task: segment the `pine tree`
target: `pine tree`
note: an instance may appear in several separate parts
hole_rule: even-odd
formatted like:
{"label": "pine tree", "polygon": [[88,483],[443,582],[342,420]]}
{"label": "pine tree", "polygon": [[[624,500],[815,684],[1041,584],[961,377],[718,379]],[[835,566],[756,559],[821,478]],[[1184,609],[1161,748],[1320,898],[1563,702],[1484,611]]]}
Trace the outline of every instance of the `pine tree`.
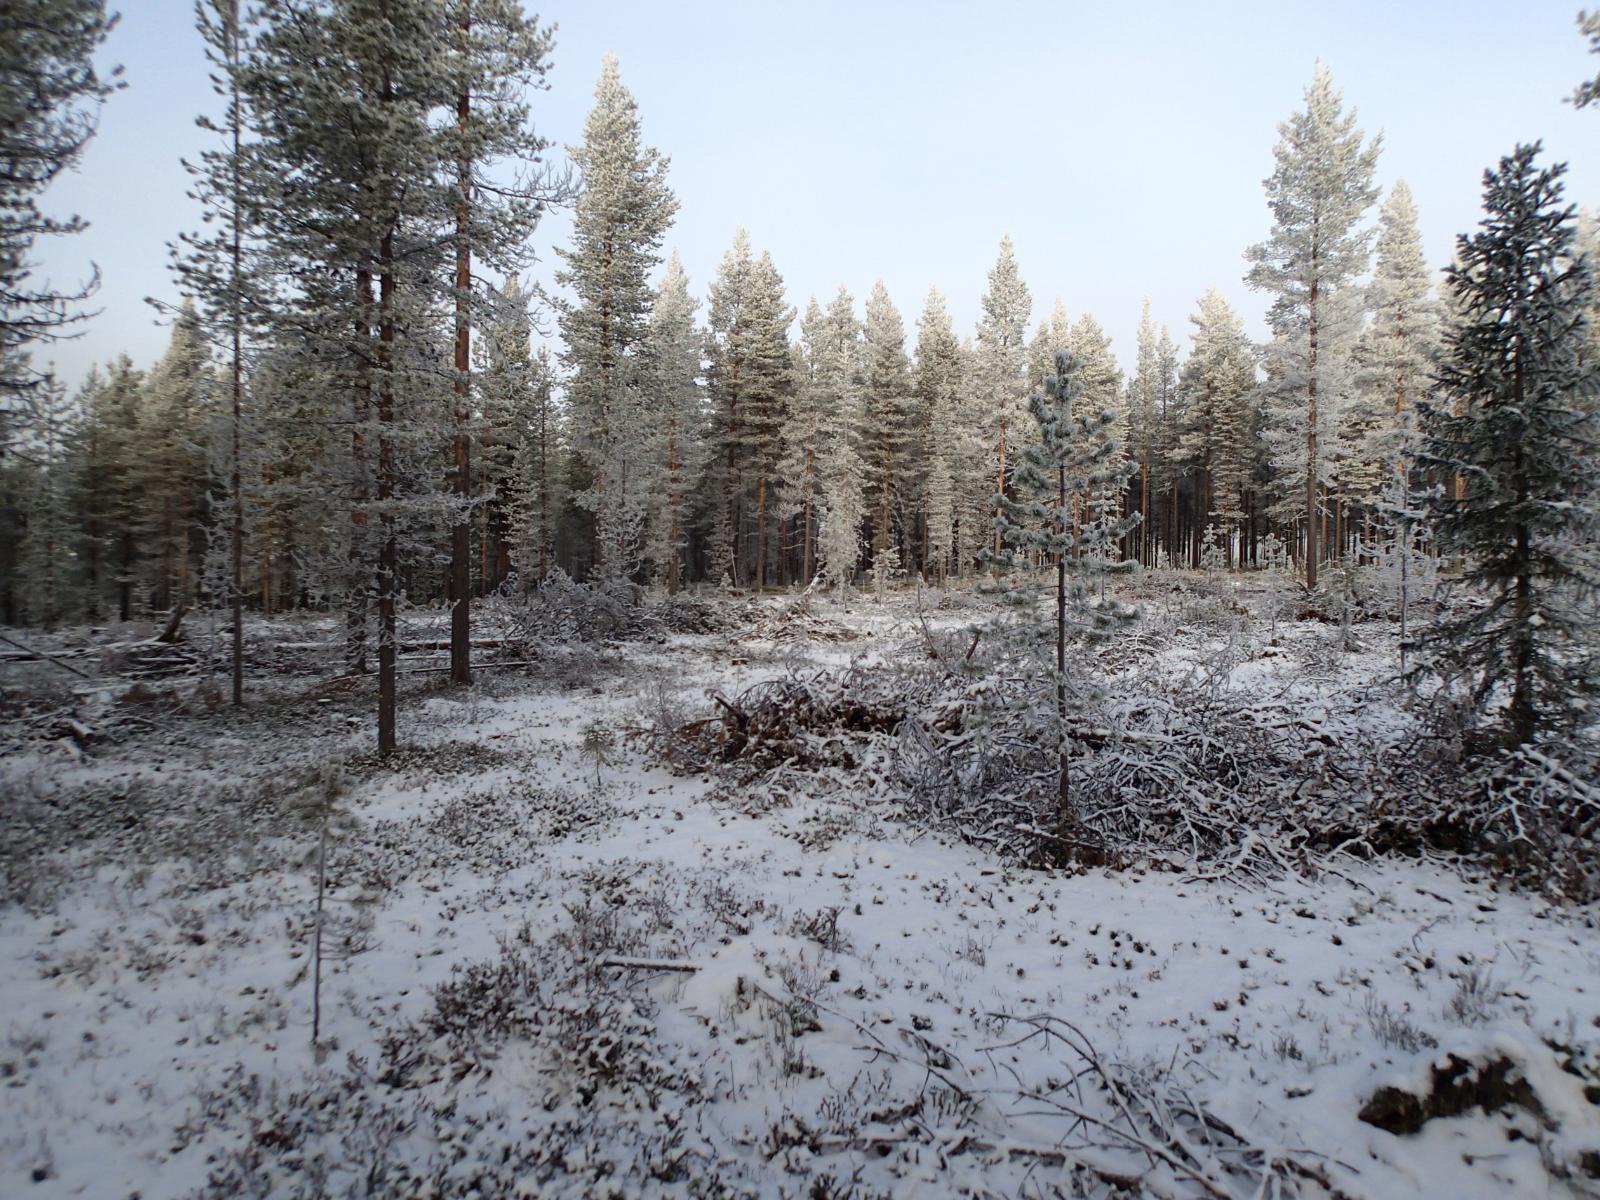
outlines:
{"label": "pine tree", "polygon": [[1380,211],[1375,267],[1368,295],[1372,318],[1358,349],[1362,384],[1347,435],[1353,445],[1351,480],[1357,490],[1354,497],[1366,507],[1376,544],[1379,530],[1386,531],[1390,561],[1397,562],[1401,625],[1401,664],[1404,671],[1408,648],[1411,571],[1416,521],[1421,515],[1412,500],[1411,466],[1416,444],[1416,409],[1431,389],[1440,325],[1438,306],[1431,295],[1430,272],[1423,253],[1411,191],[1404,181],[1398,181]]}
{"label": "pine tree", "polygon": [[[471,392],[472,266],[474,256],[504,276],[513,276],[528,260],[527,240],[548,202],[560,198],[562,188],[546,169],[528,170],[549,146],[529,125],[528,91],[544,88],[554,31],[526,15],[517,0],[454,0],[456,88],[455,125],[444,136],[444,153],[453,162],[456,186],[455,229],[453,492],[458,500],[451,530],[450,592],[452,603],[451,665],[453,682],[470,683],[471,509]],[[525,176],[509,189],[492,168],[503,162],[516,162]]]}
{"label": "pine tree", "polygon": [[719,574],[731,585],[736,584],[739,564],[738,546],[743,484],[742,453],[747,438],[745,389],[751,372],[752,334],[750,307],[751,274],[755,268],[747,232],[739,226],[710,286],[706,350],[708,393],[712,403],[715,457],[711,465],[709,482],[719,501],[714,519],[709,564],[712,574]]}
{"label": "pine tree", "polygon": [[[1130,424],[1122,374],[1114,355],[1109,337],[1093,314],[1086,312],[1068,329],[1065,346],[1076,360],[1079,378],[1083,391],[1082,401],[1089,409],[1113,413],[1114,421],[1111,432],[1119,453],[1127,454]],[[1122,512],[1126,509],[1125,496],[1117,495],[1096,498]],[[1079,503],[1087,503],[1088,497],[1079,497]]]}
{"label": "pine tree", "polygon": [[703,335],[696,325],[695,316],[698,304],[689,293],[688,278],[676,253],[672,255],[658,290],[649,328],[648,355],[652,376],[652,457],[663,511],[654,514],[651,555],[669,593],[676,593],[682,585],[692,483],[704,467],[705,419],[701,381]]}
{"label": "pine tree", "polygon": [[1378,193],[1372,179],[1382,137],[1365,143],[1353,109],[1346,113],[1328,72],[1320,63],[1305,95],[1306,107],[1280,126],[1273,174],[1264,182],[1275,225],[1268,240],[1251,248],[1247,283],[1273,297],[1267,318],[1274,334],[1266,353],[1274,469],[1285,491],[1284,515],[1305,515],[1307,584],[1314,589],[1323,548],[1319,539],[1320,489],[1329,482],[1328,458],[1342,406],[1352,389],[1352,355],[1362,318],[1357,280],[1366,272],[1370,234],[1358,228]]}
{"label": "pine tree", "polygon": [[648,276],[660,261],[659,248],[678,206],[665,181],[667,160],[642,144],[636,102],[621,82],[616,56],[607,54],[585,129],[585,144],[571,151],[584,180],[574,217],[572,247],[560,251],[567,265],[557,278],[576,295],[560,312],[572,448],[587,470],[587,485],[578,499],[595,517],[595,572],[609,578],[626,578],[638,563],[648,483],[636,478],[649,425],[647,410],[648,371],[642,355],[654,296]]}
{"label": "pine tree", "polygon": [[1029,341],[1027,380],[1029,386],[1036,388],[1041,385],[1043,380],[1054,372],[1054,356],[1058,351],[1070,348],[1072,324],[1062,299],[1057,295],[1049,319],[1041,318],[1033,338]]}
{"label": "pine tree", "polygon": [[[1045,627],[1054,632],[1054,669],[1041,674],[1052,682],[1055,713],[1053,736],[1057,761],[1055,837],[1069,849],[1082,844],[1070,792],[1070,692],[1066,650],[1069,631],[1084,637],[1101,637],[1127,617],[1119,605],[1104,602],[1096,586],[1116,545],[1138,518],[1121,516],[1117,502],[1131,469],[1115,435],[1117,412],[1088,403],[1079,362],[1069,350],[1056,355],[1055,370],[1028,402],[1036,428],[1035,439],[1024,446],[1014,468],[1018,498],[1002,495],[996,525],[1007,555],[1020,557],[1022,565],[1039,558],[1050,563],[1054,576],[1053,618],[1040,621],[1037,609],[1038,592],[1027,580],[1013,587],[1012,596],[1022,614],[1025,649],[1039,650]],[[1086,509],[1079,497],[1091,498]]]}
{"label": "pine tree", "polygon": [[541,577],[534,564],[527,563],[515,545],[516,510],[522,494],[518,455],[535,417],[535,384],[531,343],[530,296],[515,275],[509,276],[495,295],[480,302],[482,335],[472,344],[474,392],[477,400],[476,440],[478,445],[480,586],[484,593],[502,584],[514,564],[524,573],[524,585]]}
{"label": "pine tree", "polygon": [[220,345],[225,363],[229,409],[226,473],[229,525],[228,595],[231,615],[232,703],[243,704],[243,594],[245,410],[244,406],[247,341],[251,324],[264,308],[263,271],[252,200],[268,183],[246,141],[248,116],[242,92],[244,64],[250,50],[239,0],[206,0],[196,6],[196,22],[212,68],[211,87],[223,104],[219,118],[200,117],[199,127],[217,136],[221,144],[204,151],[197,162],[185,164],[196,183],[190,195],[203,205],[208,230],[182,236],[173,250],[173,266],[183,290],[197,305],[202,328],[212,342]]}
{"label": "pine tree", "polygon": [[777,467],[782,451],[782,429],[793,378],[793,365],[790,356],[789,332],[795,313],[785,300],[783,281],[767,251],[756,262],[752,278],[753,342],[752,368],[746,384],[746,468],[755,478],[755,507],[754,585],[759,592],[765,585],[769,550],[768,534],[778,486]]}
{"label": "pine tree", "polygon": [[142,511],[140,521],[141,543],[156,549],[146,590],[155,611],[187,608],[202,546],[195,541],[206,515],[208,492],[207,428],[212,384],[207,352],[195,309],[188,305],[175,323],[167,352],[148,377],[136,435],[140,461]]}
{"label": "pine tree", "polygon": [[[1590,54],[1600,54],[1600,11],[1592,12],[1581,9],[1577,16],[1577,24],[1580,32],[1588,42]],[[1570,102],[1577,108],[1587,107],[1600,101],[1600,75],[1592,79],[1583,81],[1570,98]]]}
{"label": "pine tree", "polygon": [[521,436],[514,462],[516,486],[511,514],[512,540],[518,548],[517,560],[523,588],[543,583],[555,568],[559,516],[566,500],[563,483],[567,476],[562,415],[554,400],[555,366],[547,349],[541,347],[533,359],[527,393],[528,407],[519,428]]}
{"label": "pine tree", "polygon": [[975,342],[970,336],[962,341],[959,348],[960,374],[956,426],[958,450],[951,464],[955,480],[956,505],[954,561],[961,571],[978,563],[983,552],[993,553],[997,458],[992,409],[986,407],[983,364]]}
{"label": "pine tree", "polygon": [[365,589],[355,568],[366,549],[368,517],[375,514],[379,624],[378,748],[381,754],[395,749],[396,615],[402,538],[429,532],[416,517],[434,501],[422,461],[435,451],[425,427],[436,423],[451,381],[440,370],[438,302],[450,292],[444,261],[459,194],[449,147],[435,116],[454,107],[460,75],[451,52],[455,27],[443,0],[261,0],[261,29],[241,81],[257,130],[262,163],[279,181],[262,230],[276,270],[295,282],[273,320],[299,329],[317,357],[349,387],[352,403],[349,658],[364,658]]}
{"label": "pine tree", "polygon": [[1594,686],[1595,593],[1600,589],[1600,510],[1600,421],[1594,413],[1600,366],[1585,356],[1587,313],[1595,286],[1589,261],[1577,249],[1575,212],[1561,201],[1564,166],[1539,167],[1537,143],[1520,146],[1484,178],[1484,218],[1477,233],[1458,238],[1457,264],[1446,275],[1457,318],[1446,331],[1436,399],[1423,402],[1422,463],[1465,480],[1463,495],[1442,487],[1427,504],[1441,551],[1465,555],[1467,580],[1488,603],[1437,623],[1425,637],[1437,666],[1464,674],[1480,707],[1499,686],[1509,693],[1504,726],[1514,746],[1582,720],[1581,694]]}
{"label": "pine tree", "polygon": [[85,426],[77,489],[79,511],[83,514],[84,556],[88,579],[89,617],[95,619],[108,592],[115,596],[117,619],[125,623],[134,617],[135,584],[141,561],[139,551],[139,520],[142,504],[142,461],[139,451],[140,410],[145,392],[143,375],[125,354],[109,365],[105,376],[92,375],[82,392]]}
{"label": "pine tree", "polygon": [[[809,584],[815,569],[815,521],[818,498],[818,453],[822,443],[824,406],[833,402],[837,358],[832,317],[811,297],[800,323],[800,342],[790,351],[795,365],[795,381],[782,432],[783,453],[778,472],[783,481],[778,511],[783,520],[799,520],[800,580]],[[846,313],[850,312],[848,295],[841,289]]]}
{"label": "pine tree", "polygon": [[1361,339],[1360,356],[1364,388],[1358,454],[1368,492],[1376,494],[1383,490],[1382,481],[1404,473],[1404,460],[1409,439],[1410,415],[1429,389],[1439,333],[1439,314],[1431,293],[1430,276],[1417,226],[1417,215],[1408,185],[1399,180],[1381,209],[1374,274],[1368,293],[1371,323]]}
{"label": "pine tree", "polygon": [[29,624],[53,625],[76,611],[74,594],[79,587],[75,550],[75,524],[71,501],[72,479],[81,443],[81,408],[53,378],[24,395],[24,431],[22,442],[0,461],[0,471],[9,477],[2,484],[20,510],[20,544],[15,554],[16,570],[6,574],[6,608],[14,621],[18,610]]}
{"label": "pine tree", "polygon": [[[1179,443],[1185,419],[1179,377],[1179,348],[1164,323],[1155,350],[1155,431],[1152,447],[1152,503],[1157,495],[1165,497],[1165,520],[1160,530],[1152,529],[1152,540],[1159,531],[1170,563],[1175,560],[1178,537],[1180,474]],[[1151,564],[1159,561],[1159,551],[1152,549]]]}
{"label": "pine tree", "polygon": [[[1032,305],[1027,287],[1020,278],[1009,235],[1003,238],[995,267],[991,270],[978,324],[972,398],[993,457],[992,495],[1006,495],[1009,486],[1008,437],[1025,414],[1028,385],[1026,380],[1027,350],[1023,337]],[[995,532],[995,550],[999,549],[999,532]]]}
{"label": "pine tree", "polygon": [[865,347],[851,296],[842,286],[827,310],[822,341],[813,364],[813,376],[818,396],[819,430],[817,474],[819,494],[818,573],[843,591],[853,579],[861,556],[861,527],[866,514],[863,464],[859,446],[865,390]]}
{"label": "pine tree", "polygon": [[1138,559],[1145,566],[1152,565],[1154,545],[1152,527],[1152,462],[1159,433],[1157,425],[1159,382],[1157,371],[1158,358],[1156,327],[1151,315],[1150,301],[1147,296],[1142,303],[1141,316],[1136,335],[1136,357],[1135,372],[1129,382],[1127,400],[1130,428],[1130,453],[1137,466],[1137,494],[1136,508],[1141,517],[1138,533]]}
{"label": "pine tree", "polygon": [[795,316],[784,300],[782,281],[768,253],[752,260],[748,237],[740,228],[711,286],[707,341],[707,377],[715,418],[717,456],[714,487],[723,500],[713,533],[712,567],[737,585],[743,575],[745,525],[750,526],[754,547],[751,575],[757,589],[765,585],[769,519],[778,509],[776,472],[783,452],[782,438],[788,394],[793,384],[788,330]]}
{"label": "pine tree", "polygon": [[[1181,374],[1184,422],[1175,450],[1177,459],[1195,471],[1197,500],[1195,507],[1196,525],[1203,521],[1221,537],[1224,561],[1231,561],[1233,534],[1244,516],[1244,499],[1250,480],[1252,424],[1250,402],[1255,384],[1254,361],[1241,319],[1216,289],[1207,289],[1192,317],[1194,346]],[[1196,546],[1196,566],[1204,548]]]}
{"label": "pine tree", "polygon": [[81,217],[48,217],[39,206],[43,191],[78,162],[96,130],[102,101],[119,86],[120,67],[102,79],[92,59],[116,22],[106,11],[104,0],[8,0],[0,9],[0,164],[0,322],[0,398],[38,384],[42,378],[28,365],[27,348],[63,335],[86,316],[78,306],[98,288],[98,270],[82,287],[66,293],[35,277],[32,251],[38,238],[71,235],[87,227]]}
{"label": "pine tree", "polygon": [[904,470],[913,435],[912,418],[914,399],[902,320],[880,279],[867,299],[863,329],[864,385],[863,455],[866,469],[866,495],[873,512],[873,561],[880,574],[895,574],[901,569],[898,509],[905,487]]}
{"label": "pine tree", "polygon": [[921,569],[942,580],[949,571],[954,550],[957,504],[956,473],[962,446],[959,407],[962,388],[961,353],[942,294],[931,288],[918,324],[915,375],[915,389],[919,415],[922,477],[921,500]]}

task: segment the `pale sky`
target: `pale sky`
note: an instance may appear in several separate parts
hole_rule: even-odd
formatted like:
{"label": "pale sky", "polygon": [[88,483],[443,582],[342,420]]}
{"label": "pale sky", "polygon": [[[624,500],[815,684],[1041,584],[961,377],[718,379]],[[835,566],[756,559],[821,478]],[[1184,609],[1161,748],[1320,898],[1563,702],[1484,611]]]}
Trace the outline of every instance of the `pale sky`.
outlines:
{"label": "pale sky", "polygon": [[[797,309],[845,284],[859,300],[882,277],[905,318],[910,343],[929,286],[945,292],[959,334],[970,333],[1002,233],[1011,234],[1038,318],[1060,294],[1074,319],[1087,308],[1106,326],[1127,369],[1142,295],[1186,346],[1189,314],[1205,288],[1216,285],[1262,337],[1264,300],[1243,286],[1244,251],[1270,229],[1261,181],[1271,171],[1277,124],[1297,109],[1320,56],[1368,132],[1384,131],[1379,181],[1407,178],[1415,192],[1428,258],[1442,267],[1457,235],[1477,223],[1482,171],[1521,141],[1544,139],[1548,159],[1569,161],[1568,200],[1600,206],[1600,110],[1575,111],[1562,99],[1600,68],[1575,29],[1576,0],[1157,3],[734,2],[555,0],[541,15],[559,25],[550,92],[535,98],[534,125],[559,145],[578,141],[604,50],[614,50],[640,108],[646,141],[671,157],[670,181],[682,205],[666,246],[679,251],[700,298],[739,223],[772,255]],[[190,0],[111,0],[124,16],[104,56],[125,66],[128,89],[112,98],[82,168],[45,197],[51,212],[78,212],[92,223],[88,233],[41,247],[42,274],[69,285],[97,262],[105,280],[83,337],[42,351],[69,383],[123,350],[143,367],[158,358],[168,338],[143,297],[176,298],[166,267],[168,241],[198,221],[179,160],[203,144],[194,116],[214,109]],[[568,226],[563,215],[542,225],[533,238],[546,279]]]}

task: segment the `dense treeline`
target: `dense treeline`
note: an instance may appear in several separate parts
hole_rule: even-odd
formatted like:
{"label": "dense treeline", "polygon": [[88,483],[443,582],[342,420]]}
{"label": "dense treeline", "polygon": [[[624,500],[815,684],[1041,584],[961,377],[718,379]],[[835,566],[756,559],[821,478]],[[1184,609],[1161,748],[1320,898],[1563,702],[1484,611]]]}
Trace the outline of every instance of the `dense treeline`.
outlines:
{"label": "dense treeline", "polygon": [[[73,397],[43,379],[10,389],[0,481],[0,621],[124,620],[199,605],[344,612],[351,670],[365,670],[373,636],[386,675],[398,602],[452,604],[457,678],[465,679],[470,598],[502,589],[533,589],[554,572],[605,582],[754,589],[916,576],[937,582],[997,569],[1008,508],[1026,497],[1016,469],[1038,436],[1028,405],[1064,350],[1074,363],[1076,402],[1104,415],[1114,444],[1119,556],[1151,566],[1243,567],[1292,563],[1315,588],[1321,566],[1411,554],[1434,536],[1417,507],[1431,487],[1465,502],[1471,483],[1441,458],[1416,457],[1417,417],[1439,395],[1441,362],[1471,317],[1435,295],[1406,184],[1381,197],[1374,179],[1379,153],[1321,67],[1281,133],[1266,191],[1271,223],[1246,276],[1269,300],[1270,341],[1256,346],[1222,294],[1208,290],[1188,318],[1188,349],[1146,306],[1127,367],[1092,314],[1045,307],[1003,238],[973,331],[956,330],[936,289],[910,326],[882,285],[791,308],[778,265],[740,229],[701,301],[668,244],[676,210],[667,157],[645,143],[639,111],[608,56],[570,177],[551,167],[529,109],[548,69],[553,35],[509,0],[204,0],[199,20],[212,60],[219,109],[201,121],[216,141],[190,168],[208,224],[174,244],[174,272],[185,296],[166,356],[147,371],[122,358],[93,373]],[[576,215],[552,302],[523,284],[539,216],[568,202]],[[542,304],[553,304],[560,339],[548,347],[533,336]],[[4,345],[10,377],[27,377],[25,338]],[[1470,389],[1455,388],[1457,417],[1473,405]],[[1593,292],[1568,297],[1587,320]],[[1592,324],[1572,332],[1593,354]],[[1105,495],[1073,501],[1102,512]]]}

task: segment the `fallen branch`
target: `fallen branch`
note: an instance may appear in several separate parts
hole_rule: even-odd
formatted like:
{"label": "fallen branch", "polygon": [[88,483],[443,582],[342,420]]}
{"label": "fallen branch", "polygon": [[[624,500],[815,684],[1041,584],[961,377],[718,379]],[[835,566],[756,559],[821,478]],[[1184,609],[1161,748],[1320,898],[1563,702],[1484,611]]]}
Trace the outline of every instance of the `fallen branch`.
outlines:
{"label": "fallen branch", "polygon": [[702,970],[703,964],[687,960],[654,959],[613,956],[602,960],[599,965],[603,967],[629,970],[692,973]]}
{"label": "fallen branch", "polygon": [[40,660],[49,662],[82,678],[92,680],[92,676],[66,663],[55,656],[28,646],[9,637],[0,634],[0,640],[22,650]]}

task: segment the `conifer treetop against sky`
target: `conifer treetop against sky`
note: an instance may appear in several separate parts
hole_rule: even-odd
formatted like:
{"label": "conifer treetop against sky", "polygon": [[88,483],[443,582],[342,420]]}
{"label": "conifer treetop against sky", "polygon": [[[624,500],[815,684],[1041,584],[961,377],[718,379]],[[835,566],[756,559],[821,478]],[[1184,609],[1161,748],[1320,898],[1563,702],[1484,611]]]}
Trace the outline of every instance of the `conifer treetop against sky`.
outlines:
{"label": "conifer treetop against sky", "polygon": [[[1482,172],[1520,141],[1545,140],[1548,161],[1569,160],[1568,200],[1600,208],[1600,113],[1574,111],[1563,99],[1598,68],[1574,26],[1578,0],[1419,2],[1077,3],[815,2],[554,0],[539,15],[558,24],[551,91],[535,99],[535,125],[560,146],[578,142],[605,50],[619,55],[623,80],[638,101],[646,142],[671,157],[668,181],[682,204],[664,246],[678,251],[700,297],[740,223],[773,257],[797,309],[844,286],[860,298],[882,277],[911,332],[929,286],[943,290],[959,335],[970,334],[1002,234],[1010,234],[1038,321],[1060,294],[1073,318],[1091,310],[1110,334],[1124,370],[1131,368],[1141,295],[1182,343],[1198,297],[1213,285],[1246,317],[1250,335],[1264,338],[1265,297],[1244,287],[1244,251],[1271,227],[1261,182],[1270,173],[1278,123],[1299,107],[1319,56],[1367,133],[1385,133],[1377,177],[1385,192],[1400,177],[1411,183],[1430,265],[1448,263],[1456,234],[1477,224]],[[180,160],[205,144],[193,118],[215,110],[190,0],[119,0],[122,19],[103,56],[125,66],[129,89],[111,98],[82,167],[45,196],[49,211],[86,216],[89,232],[38,248],[41,275],[70,286],[98,262],[105,280],[83,338],[38,351],[69,383],[122,350],[144,365],[159,357],[168,337],[143,297],[175,300],[165,243],[198,221]],[[549,285],[571,223],[559,213],[536,232],[537,278]]]}

